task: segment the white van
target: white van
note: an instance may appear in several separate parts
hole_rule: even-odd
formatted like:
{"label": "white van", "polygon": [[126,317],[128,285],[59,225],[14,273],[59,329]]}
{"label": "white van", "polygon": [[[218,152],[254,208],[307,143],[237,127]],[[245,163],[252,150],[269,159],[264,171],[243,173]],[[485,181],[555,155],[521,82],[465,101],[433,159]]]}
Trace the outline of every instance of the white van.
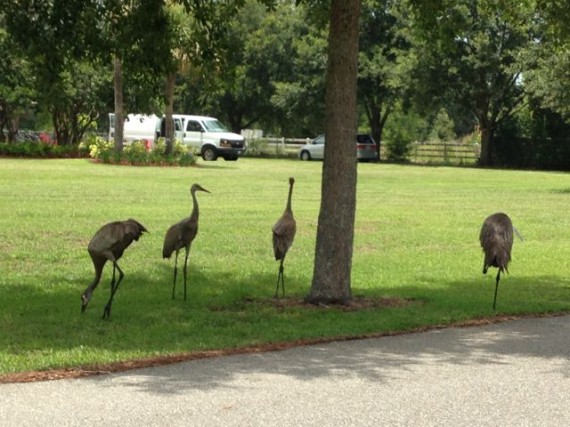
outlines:
{"label": "white van", "polygon": [[[222,123],[213,117],[173,114],[175,138],[183,143],[192,147],[199,152],[204,160],[215,160],[219,157],[229,160],[236,160],[246,150],[245,139],[242,135],[229,132]],[[153,144],[156,139],[165,135],[165,122],[164,117],[160,118],[155,115],[129,114],[125,120],[123,135],[124,143],[129,144],[137,139]],[[115,113],[109,113],[109,140],[113,140],[115,125]]]}
{"label": "white van", "polygon": [[[236,160],[246,150],[245,138],[241,135],[229,132],[225,126],[215,118],[204,116],[185,115],[173,114],[175,133],[175,138],[196,149],[200,154],[204,160],[215,160],[219,157],[223,157],[226,160]],[[165,117],[159,119],[156,129],[156,137],[164,136],[165,132]]]}
{"label": "white van", "polygon": [[[153,143],[159,118],[155,115],[129,114],[125,120],[123,130],[123,141],[125,144],[129,144],[136,140],[139,140],[150,144]],[[113,141],[115,128],[115,113],[109,113],[109,130],[108,139]]]}

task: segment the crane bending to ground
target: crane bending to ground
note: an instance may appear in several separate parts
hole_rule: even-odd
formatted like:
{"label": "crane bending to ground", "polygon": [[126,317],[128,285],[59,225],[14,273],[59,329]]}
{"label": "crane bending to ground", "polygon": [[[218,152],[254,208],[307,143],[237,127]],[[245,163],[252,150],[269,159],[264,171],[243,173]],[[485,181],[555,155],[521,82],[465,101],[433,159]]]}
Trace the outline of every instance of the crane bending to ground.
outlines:
{"label": "crane bending to ground", "polygon": [[[82,302],[81,310],[84,312],[92,296],[94,290],[100,281],[105,263],[110,260],[113,264],[113,273],[111,283],[111,295],[109,300],[105,307],[103,315],[103,319],[110,317],[112,301],[115,294],[124,276],[123,272],[117,263],[125,250],[133,241],[137,241],[143,233],[148,231],[142,224],[132,218],[125,221],[117,221],[109,223],[99,229],[88,244],[88,251],[91,257],[95,270],[95,278],[91,284],[87,287],[81,296]],[[116,269],[119,273],[119,278],[116,282]]]}
{"label": "crane bending to ground", "polygon": [[168,230],[165,236],[163,248],[163,258],[170,258],[173,252],[175,252],[175,261],[172,294],[172,298],[175,299],[175,290],[177,274],[177,266],[178,256],[180,249],[185,248],[184,279],[184,300],[186,300],[187,290],[187,266],[191,243],[196,236],[198,231],[199,209],[197,199],[195,195],[196,191],[210,192],[195,182],[191,187],[190,191],[193,201],[193,209],[190,217],[186,218],[171,226]]}
{"label": "crane bending to ground", "polygon": [[285,292],[284,287],[284,269],[283,264],[287,253],[293,243],[296,231],[296,222],[293,216],[291,205],[293,186],[295,181],[293,177],[289,177],[289,190],[286,208],[281,217],[272,228],[273,236],[273,245],[275,260],[279,260],[280,264],[275,295],[276,299],[278,295],[279,284],[281,283],[282,287],[282,295],[284,296]]}
{"label": "crane bending to ground", "polygon": [[513,229],[522,241],[522,237],[513,226],[511,220],[505,213],[496,213],[486,218],[483,224],[480,234],[480,241],[484,254],[483,274],[486,274],[489,267],[498,267],[498,272],[496,278],[496,287],[494,297],[493,308],[495,311],[496,305],[497,295],[501,272],[508,272],[508,265],[511,260],[511,254],[513,242]]}

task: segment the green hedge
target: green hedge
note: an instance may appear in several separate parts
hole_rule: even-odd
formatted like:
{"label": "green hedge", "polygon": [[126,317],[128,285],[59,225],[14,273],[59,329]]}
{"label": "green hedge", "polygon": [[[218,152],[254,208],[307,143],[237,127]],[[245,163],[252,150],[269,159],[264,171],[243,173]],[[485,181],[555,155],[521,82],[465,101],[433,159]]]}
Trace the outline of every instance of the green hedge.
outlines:
{"label": "green hedge", "polygon": [[24,141],[25,142],[7,143],[0,143],[0,155],[5,156],[21,157],[40,158],[63,158],[88,157],[88,153],[80,151],[79,145],[65,146],[40,142]]}

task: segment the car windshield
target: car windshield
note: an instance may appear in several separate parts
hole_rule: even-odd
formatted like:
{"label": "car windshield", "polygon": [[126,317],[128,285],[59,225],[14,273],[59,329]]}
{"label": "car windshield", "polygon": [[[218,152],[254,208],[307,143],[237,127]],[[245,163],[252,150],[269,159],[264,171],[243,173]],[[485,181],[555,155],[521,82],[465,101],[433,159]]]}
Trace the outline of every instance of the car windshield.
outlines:
{"label": "car windshield", "polygon": [[204,120],[203,123],[207,131],[212,132],[227,132],[228,130],[223,124],[216,119],[212,119],[210,120]]}

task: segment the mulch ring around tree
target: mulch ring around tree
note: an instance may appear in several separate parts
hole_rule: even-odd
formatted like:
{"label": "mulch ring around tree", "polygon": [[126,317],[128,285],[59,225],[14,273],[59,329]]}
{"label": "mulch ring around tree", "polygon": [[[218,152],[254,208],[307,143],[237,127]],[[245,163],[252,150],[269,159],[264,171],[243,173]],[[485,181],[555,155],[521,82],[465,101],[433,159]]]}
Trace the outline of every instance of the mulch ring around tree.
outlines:
{"label": "mulch ring around tree", "polygon": [[285,297],[269,299],[260,299],[248,298],[243,301],[248,304],[263,306],[272,306],[277,309],[299,308],[320,310],[325,309],[333,309],[341,311],[355,311],[371,309],[402,307],[412,304],[421,302],[420,300],[414,299],[394,297],[372,297],[354,296],[352,299],[344,304],[324,304],[326,303],[315,304],[306,302],[302,299],[289,297]]}

